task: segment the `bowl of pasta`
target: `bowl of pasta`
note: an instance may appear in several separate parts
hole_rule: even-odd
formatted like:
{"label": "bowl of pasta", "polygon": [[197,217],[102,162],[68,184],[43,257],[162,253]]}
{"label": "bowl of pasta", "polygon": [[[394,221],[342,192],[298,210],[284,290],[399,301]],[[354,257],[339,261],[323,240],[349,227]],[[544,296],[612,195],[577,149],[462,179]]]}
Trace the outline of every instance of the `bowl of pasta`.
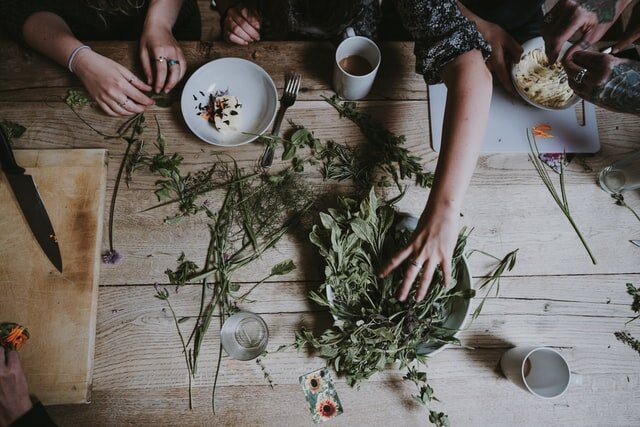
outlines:
{"label": "bowl of pasta", "polygon": [[[547,110],[560,110],[568,108],[576,104],[580,99],[569,86],[567,74],[559,60],[550,65],[545,52],[544,41],[542,37],[536,37],[522,44],[523,52],[518,63],[514,64],[511,71],[511,76],[517,92],[526,102],[536,107]],[[566,42],[560,53],[560,59],[572,44]]]}

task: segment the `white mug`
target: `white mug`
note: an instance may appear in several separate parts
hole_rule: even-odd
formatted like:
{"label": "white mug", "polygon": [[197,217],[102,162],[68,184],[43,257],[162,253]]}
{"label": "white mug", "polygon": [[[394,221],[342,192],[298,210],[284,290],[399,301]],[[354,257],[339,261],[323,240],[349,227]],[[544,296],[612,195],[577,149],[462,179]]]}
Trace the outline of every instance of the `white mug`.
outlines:
{"label": "white mug", "polygon": [[582,384],[582,376],[572,373],[566,360],[560,353],[553,349],[545,347],[532,347],[515,347],[504,353],[500,361],[501,368],[506,377],[517,385],[542,399],[550,399],[560,397],[568,388],[569,384]]}
{"label": "white mug", "polygon": [[[334,88],[337,94],[341,97],[348,100],[358,100],[364,98],[369,92],[374,82],[377,71],[381,61],[381,54],[377,45],[371,40],[365,37],[356,36],[352,28],[348,27],[346,31],[347,38],[342,41],[336,50],[334,62],[333,83]],[[370,72],[364,75],[351,75],[340,66],[340,61],[345,58],[353,55],[359,55],[368,62],[372,69]]]}

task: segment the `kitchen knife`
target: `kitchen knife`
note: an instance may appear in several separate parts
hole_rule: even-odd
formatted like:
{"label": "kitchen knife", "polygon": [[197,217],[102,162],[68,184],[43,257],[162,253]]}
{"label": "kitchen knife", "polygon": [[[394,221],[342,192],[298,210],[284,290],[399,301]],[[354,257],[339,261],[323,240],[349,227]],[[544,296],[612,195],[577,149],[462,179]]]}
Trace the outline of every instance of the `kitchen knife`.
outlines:
{"label": "kitchen knife", "polygon": [[640,247],[640,240],[630,240],[631,243],[638,247]]}
{"label": "kitchen knife", "polygon": [[62,263],[61,256],[56,235],[53,228],[32,176],[25,174],[25,170],[17,164],[7,137],[2,129],[0,129],[0,165],[6,176],[20,207],[23,214],[33,234],[44,252],[55,267],[62,273]]}

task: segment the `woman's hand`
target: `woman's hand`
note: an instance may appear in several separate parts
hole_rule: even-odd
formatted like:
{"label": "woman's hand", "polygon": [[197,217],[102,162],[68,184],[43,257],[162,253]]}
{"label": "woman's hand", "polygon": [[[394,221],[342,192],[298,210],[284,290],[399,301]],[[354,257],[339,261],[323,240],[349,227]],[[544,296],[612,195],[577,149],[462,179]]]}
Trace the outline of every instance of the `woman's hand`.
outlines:
{"label": "woman's hand", "polygon": [[577,50],[585,50],[600,39],[612,25],[631,0],[560,0],[545,16],[542,31],[545,42],[546,53],[551,63],[556,62],[563,45],[575,33],[580,30],[583,35],[579,41],[566,51],[565,56],[571,57]]}
{"label": "woman's hand", "polygon": [[145,23],[145,27],[140,40],[140,56],[142,65],[148,84],[153,86],[155,93],[163,92],[168,93],[182,78],[185,74],[187,69],[187,62],[182,50],[173,36],[170,25],[162,25]]}
{"label": "woman's hand", "polygon": [[32,408],[32,403],[29,396],[26,378],[24,374],[16,351],[5,352],[4,348],[0,347],[0,426],[9,426]]}
{"label": "woman's hand", "polygon": [[241,45],[247,45],[252,42],[260,40],[260,21],[259,17],[255,11],[244,6],[240,5],[228,8],[225,17],[222,23],[222,30],[225,41]]}
{"label": "woman's hand", "polygon": [[511,64],[518,62],[522,54],[523,50],[520,44],[500,26],[486,21],[477,23],[478,28],[484,39],[492,46],[492,52],[486,63],[489,69],[507,91],[516,97],[516,92],[510,76],[511,68]]}
{"label": "woman's hand", "polygon": [[414,283],[418,278],[416,296],[416,301],[421,301],[426,295],[437,267],[441,267],[443,273],[445,286],[449,284],[451,277],[451,265],[458,234],[458,219],[459,213],[449,209],[438,207],[439,212],[430,213],[428,208],[424,211],[407,247],[398,252],[380,272],[380,277],[385,277],[404,262],[408,263],[403,281],[397,297],[402,301],[406,300]]}
{"label": "woman's hand", "polygon": [[143,111],[154,102],[142,92],[151,91],[151,87],[139,79],[130,71],[116,62],[95,52],[86,49],[78,53],[74,63],[74,70],[91,96],[106,113],[111,116],[129,116]]}
{"label": "woman's hand", "polygon": [[580,97],[602,107],[616,112],[640,114],[640,62],[626,59],[621,59],[611,55],[586,51],[578,51],[572,57],[563,59],[563,64],[569,78],[569,85]]}

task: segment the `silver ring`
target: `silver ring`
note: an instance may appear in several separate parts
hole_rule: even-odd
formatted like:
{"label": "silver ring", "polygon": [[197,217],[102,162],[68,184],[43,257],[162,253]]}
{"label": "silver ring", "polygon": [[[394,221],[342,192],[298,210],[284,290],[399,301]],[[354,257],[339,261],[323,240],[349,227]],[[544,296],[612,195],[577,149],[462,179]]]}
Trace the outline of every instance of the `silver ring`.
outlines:
{"label": "silver ring", "polygon": [[165,59],[167,59],[163,56],[159,56],[157,59],[157,61],[161,63],[165,62]]}
{"label": "silver ring", "polygon": [[129,99],[127,97],[123,102],[118,104],[121,107],[123,107],[128,103]]}
{"label": "silver ring", "polygon": [[581,70],[575,75],[573,80],[578,84],[581,84],[587,72],[587,69],[582,68],[584,69]]}
{"label": "silver ring", "polygon": [[411,265],[420,269],[422,269],[423,265],[422,263],[419,263],[415,261],[416,260],[410,258],[408,261]]}
{"label": "silver ring", "polygon": [[134,77],[130,77],[132,78],[128,79],[128,83],[132,84],[132,83],[134,79]]}

